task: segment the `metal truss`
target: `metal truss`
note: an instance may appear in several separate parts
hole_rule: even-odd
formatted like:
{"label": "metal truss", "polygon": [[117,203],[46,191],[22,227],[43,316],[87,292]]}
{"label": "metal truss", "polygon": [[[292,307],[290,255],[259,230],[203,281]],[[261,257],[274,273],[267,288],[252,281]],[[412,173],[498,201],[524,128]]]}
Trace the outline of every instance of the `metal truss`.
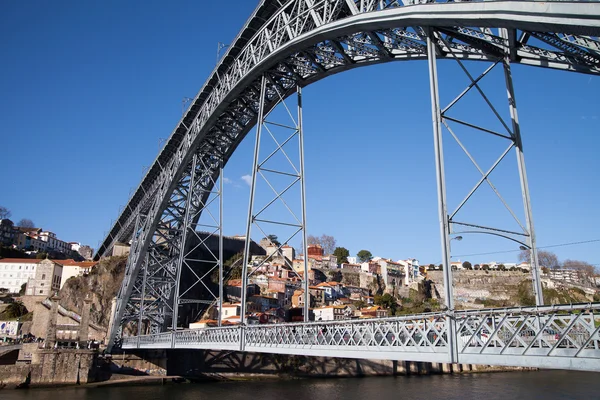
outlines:
{"label": "metal truss", "polygon": [[[302,119],[302,95],[300,86],[295,87],[297,102],[296,112],[291,111],[283,97],[295,81],[285,79],[279,82],[266,74],[261,80],[256,138],[254,153],[243,268],[242,272],[241,325],[246,323],[247,290],[248,278],[255,272],[282,252],[282,247],[298,236],[301,237],[304,255],[303,277],[296,274],[303,283],[304,295],[304,306],[303,310],[304,320],[308,321],[310,304],[306,228],[304,150]],[[287,227],[276,250],[255,265],[250,263],[250,245],[253,226],[266,239],[276,228]],[[264,183],[265,188],[269,195],[263,206],[255,207],[258,180]],[[279,105],[285,110],[283,121],[274,116],[273,109],[265,111],[265,107],[268,102]],[[270,142],[272,150],[261,160],[260,150],[265,148],[265,141]],[[288,200],[296,187],[299,191],[296,206]],[[269,211],[274,209],[277,205],[281,206],[282,214],[276,212],[269,216]],[[289,260],[287,267],[290,271],[295,271],[292,264],[293,260]],[[296,143],[296,148],[289,148]],[[281,162],[276,161],[278,155]],[[289,150],[298,152],[294,154]]]}
{"label": "metal truss", "polygon": [[[214,293],[207,283],[211,273],[217,268],[219,272],[219,282],[222,282],[222,178],[218,191],[214,190],[217,178],[222,177],[222,155],[217,147],[211,152],[207,152],[204,157],[194,155],[186,172],[170,197],[152,236],[145,243],[143,234],[152,231],[146,227],[149,222],[148,217],[140,217],[136,226],[136,235],[130,251],[123,284],[117,298],[117,305],[115,316],[116,325],[131,331],[136,330],[138,335],[162,332],[168,328],[177,329],[179,308],[185,304],[195,304],[204,305],[203,309],[222,298],[222,284],[219,284],[219,294]],[[206,243],[211,234],[219,238],[218,254],[213,253]],[[198,299],[196,286],[202,286],[209,295]],[[207,223],[198,223],[202,213],[211,217]],[[218,202],[218,213],[216,217],[210,208],[214,202]],[[201,254],[208,254],[207,259],[193,258],[202,250]],[[182,287],[182,273],[187,273],[186,286]],[[200,234],[196,228],[211,229],[208,233]],[[112,329],[111,338],[118,336],[117,329]]]}
{"label": "metal truss", "polygon": [[[509,52],[505,53],[504,57],[498,57],[480,76],[474,77],[458,56],[454,58],[471,83],[446,106],[442,108],[439,101],[438,77],[435,50],[436,46],[450,48],[449,40],[431,28],[428,33],[428,48],[432,111],[436,160],[436,174],[438,185],[438,199],[446,305],[450,311],[454,309],[452,282],[452,271],[450,267],[450,235],[472,233],[487,234],[505,238],[520,244],[530,251],[531,269],[533,281],[533,290],[537,305],[544,305],[537,253],[530,198],[515,95],[513,86]],[[444,156],[442,141],[442,124],[477,170],[481,176],[457,207],[449,214],[447,207]],[[489,186],[519,227],[520,231],[509,230],[457,220],[457,215],[485,182]],[[514,147],[515,149],[522,193],[524,211],[526,223],[522,223],[489,177]],[[481,134],[492,135],[508,141],[508,146],[500,144],[501,153],[488,170],[484,170],[457,135],[457,127],[465,127],[475,130]],[[503,129],[499,131],[454,117],[451,112],[453,107],[462,100],[472,90],[478,92],[485,107],[490,110]],[[511,121],[507,122],[481,87],[481,82],[498,64],[502,63]],[[508,38],[507,29],[500,29],[501,37]]]}
{"label": "metal truss", "polygon": [[[461,3],[397,1],[292,0],[285,2],[262,1],[220,63],[199,93],[136,190],[128,200],[97,251],[97,256],[108,254],[115,242],[130,242],[138,214],[147,214],[165,178],[166,169],[171,170],[171,162],[184,142],[184,138],[195,137],[201,132],[196,122],[201,116],[213,113],[215,106],[234,89],[235,94],[239,94],[248,80],[254,79],[267,69],[286,69],[298,79],[302,86],[333,73],[369,63],[426,58],[426,39],[420,32],[422,26],[444,26],[444,34],[449,36],[452,52],[463,59],[480,60],[503,54],[508,48],[511,62],[595,74],[599,73],[600,48],[598,20],[598,4],[575,2],[545,2],[550,6],[542,10],[542,4],[509,2],[486,3],[475,1]],[[306,40],[304,45],[296,45],[294,50],[278,51],[285,49],[287,44],[317,29],[329,38],[321,40]],[[497,18],[486,20],[486,12],[493,14],[503,11],[507,14],[515,13],[520,7],[527,16],[502,21]],[[507,26],[509,33],[508,42],[493,33],[493,28]],[[349,26],[357,25],[355,30],[344,27],[345,33],[338,35],[334,25],[342,22]],[[559,19],[561,23],[547,23],[545,15]],[[555,27],[555,31],[545,33],[541,26]],[[407,24],[403,24],[402,19],[418,14]],[[444,22],[450,16],[444,14],[452,9],[452,22]],[[369,17],[368,27],[361,21],[362,15]],[[422,10],[429,11],[430,18],[420,15]],[[272,67],[261,66],[267,58]],[[225,113],[220,119],[231,116],[237,113]],[[229,112],[237,106],[231,104]],[[440,54],[445,58],[451,54]]]}
{"label": "metal truss", "polygon": [[194,100],[105,238],[97,253],[97,257],[108,254],[116,242],[131,242],[132,246],[126,270],[126,276],[117,300],[117,312],[111,335],[113,340],[123,325],[137,322],[140,333],[162,331],[176,325],[174,299],[184,251],[189,236],[185,226],[186,214],[197,216],[200,211],[195,204],[188,207],[187,187],[193,170],[199,181],[206,182],[205,193],[212,191],[211,177],[216,178],[241,141],[258,120],[262,76],[269,76],[269,84],[281,87],[281,96],[265,99],[265,109],[270,109],[295,91],[295,87],[302,87],[336,73],[361,66],[397,60],[428,59],[427,32],[434,32],[436,58],[494,61],[505,56],[513,63],[595,74],[599,73],[600,2],[429,2],[416,4],[412,2],[361,0],[304,0],[274,1],[266,0],[261,2]]}
{"label": "metal truss", "polygon": [[[402,360],[449,363],[485,364],[600,371],[600,303],[574,305],[465,311],[453,313],[433,313],[391,318],[302,323],[226,327],[191,330],[138,337],[131,336],[123,338],[123,349],[157,349],[164,348],[237,350],[242,336],[246,351],[333,357]],[[452,333],[457,339],[457,350],[455,359],[450,356],[448,334],[448,316],[454,321]]]}

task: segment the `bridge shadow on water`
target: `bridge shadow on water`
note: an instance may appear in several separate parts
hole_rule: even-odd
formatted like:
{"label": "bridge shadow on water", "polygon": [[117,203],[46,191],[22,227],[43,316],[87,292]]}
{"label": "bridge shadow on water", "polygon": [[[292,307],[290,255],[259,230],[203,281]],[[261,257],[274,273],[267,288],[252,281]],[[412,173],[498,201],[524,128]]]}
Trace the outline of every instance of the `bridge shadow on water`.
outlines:
{"label": "bridge shadow on water", "polygon": [[430,373],[429,363],[414,363],[398,361],[338,358],[289,355],[262,353],[251,353],[231,351],[183,350],[168,350],[167,374],[188,377],[227,379],[238,375],[243,377],[276,376],[315,377],[350,377],[391,375],[402,374],[409,370],[415,374]]}

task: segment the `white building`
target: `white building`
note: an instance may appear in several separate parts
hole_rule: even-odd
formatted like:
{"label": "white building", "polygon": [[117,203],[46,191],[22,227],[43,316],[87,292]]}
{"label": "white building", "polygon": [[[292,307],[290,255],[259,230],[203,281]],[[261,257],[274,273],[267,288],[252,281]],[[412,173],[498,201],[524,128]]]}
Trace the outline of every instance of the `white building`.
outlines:
{"label": "white building", "polygon": [[37,266],[42,260],[32,259],[6,258],[7,259],[0,259],[0,288],[6,288],[12,293],[18,293],[20,290],[22,285],[28,282],[28,279],[35,277],[35,274]]}
{"label": "white building", "polygon": [[315,321],[326,321],[339,320],[344,319],[347,313],[348,306],[342,305],[332,305],[313,309]]}
{"label": "white building", "polygon": [[419,266],[419,261],[416,259],[407,259],[405,260],[398,260],[398,263],[404,267],[405,277],[405,285],[409,285],[412,282],[417,280],[420,275]]}
{"label": "white building", "polygon": [[224,320],[229,318],[230,319],[233,317],[239,317],[241,314],[241,303],[224,303],[222,306],[222,312],[221,319]]}
{"label": "white building", "polygon": [[38,239],[39,239],[48,243],[48,250],[54,250],[59,251],[66,254],[69,254],[71,250],[71,245],[67,242],[61,240],[57,238],[55,233],[48,231],[44,231],[38,234]]}
{"label": "white building", "polygon": [[89,274],[94,266],[98,264],[97,262],[91,261],[78,262],[72,259],[66,260],[56,260],[55,262],[63,266],[62,270],[61,283],[60,287],[61,289],[69,278],[74,277],[85,275]]}

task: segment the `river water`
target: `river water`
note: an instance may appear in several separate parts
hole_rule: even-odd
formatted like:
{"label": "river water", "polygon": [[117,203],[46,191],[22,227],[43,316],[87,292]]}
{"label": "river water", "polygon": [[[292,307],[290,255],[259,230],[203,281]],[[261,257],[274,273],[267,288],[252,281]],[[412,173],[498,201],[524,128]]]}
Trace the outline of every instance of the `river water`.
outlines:
{"label": "river water", "polygon": [[486,400],[507,399],[513,400],[526,399],[554,400],[561,399],[600,399],[600,373],[562,371],[529,371],[523,372],[482,373],[475,374],[352,378],[230,382],[183,384],[120,386],[109,386],[86,388],[79,387],[19,390],[0,390],[0,400],[64,400],[79,399],[102,400],[142,400],[167,399],[190,400],[339,400],[381,400],[396,399],[400,400],[423,399],[457,400],[480,399]]}

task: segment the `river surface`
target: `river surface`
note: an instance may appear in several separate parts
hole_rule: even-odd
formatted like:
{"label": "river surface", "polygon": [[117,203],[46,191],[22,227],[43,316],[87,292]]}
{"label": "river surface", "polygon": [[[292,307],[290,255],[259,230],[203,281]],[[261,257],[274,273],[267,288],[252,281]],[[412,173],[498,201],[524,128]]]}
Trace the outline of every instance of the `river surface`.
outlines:
{"label": "river surface", "polygon": [[530,371],[524,372],[480,373],[476,374],[351,378],[231,382],[156,385],[152,384],[132,386],[109,386],[86,388],[79,387],[19,390],[0,390],[0,400],[69,400],[73,399],[108,400],[143,400],[166,399],[195,400],[356,400],[420,399],[459,400],[477,399],[490,400],[503,399],[518,400],[541,399],[545,400],[568,399],[600,399],[600,373],[561,371]]}

